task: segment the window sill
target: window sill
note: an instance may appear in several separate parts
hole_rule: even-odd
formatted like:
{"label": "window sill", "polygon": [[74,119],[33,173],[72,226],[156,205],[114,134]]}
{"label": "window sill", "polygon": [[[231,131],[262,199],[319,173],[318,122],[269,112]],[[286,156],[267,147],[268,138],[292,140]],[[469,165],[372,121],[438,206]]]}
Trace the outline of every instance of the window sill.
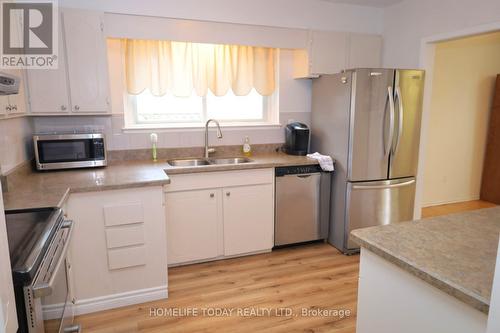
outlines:
{"label": "window sill", "polygon": [[[205,126],[204,124],[136,124],[132,125],[127,125],[122,128],[123,133],[136,133],[156,131],[159,132],[176,132],[181,130],[184,131],[197,131],[204,130]],[[247,129],[270,129],[275,128],[277,129],[282,127],[282,125],[278,123],[224,123],[219,126],[224,129],[242,130]],[[210,128],[212,128],[214,124],[210,124]]]}

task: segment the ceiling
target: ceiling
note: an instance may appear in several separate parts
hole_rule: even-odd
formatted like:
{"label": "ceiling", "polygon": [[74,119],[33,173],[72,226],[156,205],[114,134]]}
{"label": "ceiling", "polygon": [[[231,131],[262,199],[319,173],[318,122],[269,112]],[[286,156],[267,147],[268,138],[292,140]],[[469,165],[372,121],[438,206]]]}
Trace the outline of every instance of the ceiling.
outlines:
{"label": "ceiling", "polygon": [[336,3],[340,3],[356,5],[375,7],[380,7],[378,8],[386,7],[390,6],[403,1],[404,0],[322,0],[327,2]]}

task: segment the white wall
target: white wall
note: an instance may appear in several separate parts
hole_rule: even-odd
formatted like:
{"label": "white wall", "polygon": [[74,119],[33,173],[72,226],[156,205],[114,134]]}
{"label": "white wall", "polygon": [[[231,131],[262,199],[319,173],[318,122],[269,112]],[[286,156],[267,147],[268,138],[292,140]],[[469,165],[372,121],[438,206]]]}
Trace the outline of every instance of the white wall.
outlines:
{"label": "white wall", "polygon": [[385,67],[416,68],[422,66],[419,62],[421,43],[421,38],[468,29],[475,26],[488,24],[500,21],[500,1],[496,0],[406,0],[400,3],[384,9],[383,22],[383,36],[384,40],[383,63]]}
{"label": "white wall", "polygon": [[32,158],[33,154],[32,143],[32,138],[31,138],[33,130],[31,119],[24,117],[17,117],[19,118],[0,119],[0,174],[5,174],[20,164]]}
{"label": "white wall", "polygon": [[433,84],[427,133],[427,142],[425,150],[423,206],[426,206],[479,199],[488,125],[496,78],[500,71],[500,32],[482,35],[436,44],[434,65]]}
{"label": "white wall", "polygon": [[113,13],[192,19],[221,22],[237,23],[325,30],[332,30],[356,32],[377,33],[382,33],[382,9],[341,4],[335,4],[320,0],[181,0],[145,0],[141,1],[133,0],[88,0],[84,1],[78,0],[60,0],[58,4],[62,7],[93,9]]}

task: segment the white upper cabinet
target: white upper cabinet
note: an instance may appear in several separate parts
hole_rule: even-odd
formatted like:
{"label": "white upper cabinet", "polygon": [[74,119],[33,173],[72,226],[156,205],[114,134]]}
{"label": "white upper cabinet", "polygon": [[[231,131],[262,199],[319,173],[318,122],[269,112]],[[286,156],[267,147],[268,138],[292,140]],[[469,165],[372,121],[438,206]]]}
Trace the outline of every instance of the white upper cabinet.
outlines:
{"label": "white upper cabinet", "polygon": [[[0,99],[0,114],[7,115],[17,115],[26,113],[26,77],[24,69],[16,69],[0,69],[0,72],[16,76],[20,81],[19,88],[19,92],[13,95],[1,96]],[[12,27],[14,28],[13,35],[19,40],[23,39],[22,38],[20,26],[21,22],[19,16],[18,18],[17,24],[13,24]]]}
{"label": "white upper cabinet", "polygon": [[26,113],[27,109],[26,100],[26,79],[25,70],[18,69],[12,71],[12,74],[16,76],[20,79],[19,91],[18,94],[8,96],[9,100],[9,104],[10,110],[9,108],[8,114],[14,115],[17,114],[22,114]]}
{"label": "white upper cabinet", "polygon": [[19,90],[18,94],[2,96],[0,96],[0,114],[5,115],[17,115],[26,113],[26,104],[25,81],[25,71],[21,69],[9,69],[7,70],[3,69],[2,72],[13,75],[19,78],[20,80]]}
{"label": "white upper cabinet", "polygon": [[28,83],[30,107],[32,114],[59,114],[104,113],[109,112],[109,89],[106,44],[105,37],[103,33],[103,13],[71,9],[62,9],[60,29],[58,36],[59,40],[58,69],[34,69],[28,70]]}
{"label": "white upper cabinet", "polygon": [[28,84],[29,90],[29,99],[32,113],[67,113],[70,109],[69,92],[66,67],[66,58],[62,31],[58,32],[58,69],[32,69],[27,71]]}
{"label": "white upper cabinet", "polygon": [[379,35],[359,34],[343,32],[317,31],[310,31],[309,44],[308,49],[298,49],[294,50],[294,78],[314,78],[324,74],[332,74],[340,72],[345,69],[361,67],[381,67],[381,55],[382,39]]}
{"label": "white upper cabinet", "polygon": [[348,63],[347,68],[377,68],[381,66],[382,42],[382,37],[378,35],[358,34],[352,33],[350,34]]}
{"label": "white upper cabinet", "polygon": [[67,66],[70,85],[70,92],[72,107],[72,111],[85,113],[108,112],[109,108],[108,97],[109,92],[108,85],[106,45],[105,38],[103,32],[103,13],[75,10],[65,10],[63,13],[63,23],[67,55]]}

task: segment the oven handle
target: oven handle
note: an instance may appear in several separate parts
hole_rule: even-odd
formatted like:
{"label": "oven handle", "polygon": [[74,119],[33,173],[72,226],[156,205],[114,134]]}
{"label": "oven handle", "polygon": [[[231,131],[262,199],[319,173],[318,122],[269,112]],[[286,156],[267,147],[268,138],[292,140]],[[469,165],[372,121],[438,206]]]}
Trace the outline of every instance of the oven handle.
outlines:
{"label": "oven handle", "polygon": [[55,266],[51,273],[50,279],[46,283],[46,281],[39,283],[35,282],[32,288],[34,298],[40,298],[52,294],[54,285],[55,279],[59,270],[61,266],[65,261],[65,260],[69,245],[74,224],[72,220],[65,220],[62,224],[61,228],[59,232],[63,231],[63,229],[69,229],[66,237],[64,246],[59,257]]}

